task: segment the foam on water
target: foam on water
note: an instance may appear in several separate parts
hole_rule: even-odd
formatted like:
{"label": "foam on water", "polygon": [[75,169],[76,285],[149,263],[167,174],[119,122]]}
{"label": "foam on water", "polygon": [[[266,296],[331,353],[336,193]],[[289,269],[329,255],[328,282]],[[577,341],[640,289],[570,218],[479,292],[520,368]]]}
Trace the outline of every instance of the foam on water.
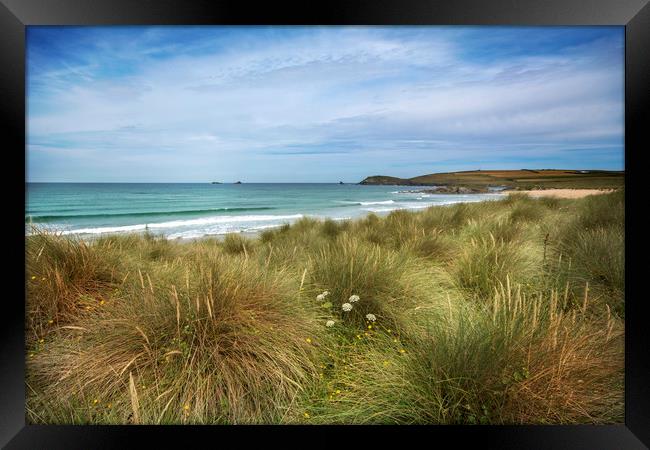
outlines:
{"label": "foam on water", "polygon": [[[186,184],[86,184],[62,183],[28,183],[26,211],[26,235],[32,231],[31,224],[66,235],[92,236],[114,233],[142,232],[146,230],[172,238],[192,238],[236,232],[255,232],[293,222],[305,216],[323,219],[344,220],[363,216],[369,213],[387,213],[398,209],[419,210],[433,206],[502,198],[502,193],[480,194],[434,194],[418,192],[416,188],[396,191],[394,186],[373,186],[326,184],[251,184],[234,185]],[[272,210],[259,215],[257,210]]]}
{"label": "foam on water", "polygon": [[[295,214],[293,215],[260,215],[238,216],[219,216],[188,220],[179,220],[157,223],[140,224],[123,226],[87,228],[63,230],[60,230],[61,234],[95,234],[114,233],[138,231],[143,231],[147,229],[159,230],[192,227],[202,229],[205,234],[221,234],[233,231],[237,231],[241,228],[235,225],[240,224],[260,222],[296,220],[304,216],[301,214]],[[220,225],[218,226],[208,226],[210,225]]]}

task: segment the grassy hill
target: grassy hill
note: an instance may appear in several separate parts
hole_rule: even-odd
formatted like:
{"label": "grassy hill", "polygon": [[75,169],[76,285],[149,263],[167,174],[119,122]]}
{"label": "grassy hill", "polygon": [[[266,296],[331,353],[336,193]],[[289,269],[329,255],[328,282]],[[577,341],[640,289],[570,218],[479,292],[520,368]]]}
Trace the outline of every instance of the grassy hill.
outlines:
{"label": "grassy hill", "polygon": [[429,174],[406,179],[388,176],[379,175],[367,177],[359,184],[370,185],[459,186],[483,187],[492,186],[506,186],[512,189],[582,188],[616,188],[624,186],[624,171],[578,170],[565,170],[551,169],[533,170],[523,169],[521,170],[505,170],[467,171]]}

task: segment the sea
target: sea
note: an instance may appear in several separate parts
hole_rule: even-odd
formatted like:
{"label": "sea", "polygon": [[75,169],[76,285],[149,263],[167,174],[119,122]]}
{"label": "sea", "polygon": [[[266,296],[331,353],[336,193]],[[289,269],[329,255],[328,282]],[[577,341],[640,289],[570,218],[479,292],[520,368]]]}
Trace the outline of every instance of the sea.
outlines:
{"label": "sea", "polygon": [[39,228],[63,234],[90,237],[115,233],[148,232],[174,239],[189,239],[235,232],[255,232],[293,222],[303,217],[340,220],[356,218],[372,212],[382,216],[396,209],[418,210],[437,205],[500,199],[504,195],[496,191],[483,194],[436,194],[417,192],[427,188],[412,186],[387,186],[315,183],[311,184],[253,183],[231,184],[184,183],[26,183],[25,227],[27,236]]}

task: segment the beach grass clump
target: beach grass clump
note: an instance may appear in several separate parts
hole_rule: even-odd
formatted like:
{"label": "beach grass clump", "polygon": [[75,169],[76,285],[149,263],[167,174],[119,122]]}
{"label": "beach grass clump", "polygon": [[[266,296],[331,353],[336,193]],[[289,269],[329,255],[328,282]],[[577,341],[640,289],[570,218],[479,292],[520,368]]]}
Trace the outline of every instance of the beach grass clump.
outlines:
{"label": "beach grass clump", "polygon": [[537,203],[521,202],[514,206],[510,214],[510,220],[514,222],[532,222],[539,221],[542,217],[544,213],[544,205]]}
{"label": "beach grass clump", "polygon": [[470,209],[472,205],[461,203],[448,206],[440,207],[432,207],[423,211],[419,217],[419,221],[426,230],[436,229],[443,230],[447,230],[456,229],[465,224],[470,216]]}
{"label": "beach grass clump", "polygon": [[[88,315],[81,324],[59,329],[57,339],[28,361],[31,382],[44,387],[43,397],[58,399],[69,404],[99,401],[103,406],[110,403],[120,423],[266,423],[279,421],[298,391],[315,377],[316,345],[324,345],[323,338],[317,337],[314,314],[298,300],[298,288],[280,273],[268,271],[249,259],[220,257],[215,264],[200,265],[187,285],[181,278],[173,285],[142,284],[140,295],[131,295],[129,302],[115,302]],[[78,419],[85,423],[95,423],[96,416],[89,414]]]}
{"label": "beach grass clump", "polygon": [[625,284],[624,261],[625,240],[624,233],[624,192],[619,191],[602,195],[585,197],[577,204],[576,213],[564,224],[558,237],[557,251],[562,253],[572,260],[574,277],[580,280],[582,284],[589,282],[591,290],[602,295],[602,300],[614,308],[617,314],[624,314],[624,294]]}
{"label": "beach grass clump", "polygon": [[234,255],[247,253],[247,249],[251,249],[251,246],[247,239],[238,233],[229,233],[225,235],[223,243],[223,248],[225,252]]}
{"label": "beach grass clump", "polygon": [[422,257],[427,258],[433,261],[442,262],[448,262],[453,256],[455,254],[456,248],[452,239],[447,234],[435,229],[427,233],[413,238],[411,246],[415,254]]}
{"label": "beach grass clump", "polygon": [[27,281],[26,322],[28,342],[42,336],[54,325],[71,321],[82,311],[99,303],[114,281],[116,261],[112,260],[105,246],[88,245],[83,241],[46,232],[40,232],[27,237],[26,254]]}
{"label": "beach grass clump", "polygon": [[506,205],[511,206],[519,204],[528,204],[535,201],[529,195],[525,193],[515,192],[510,192],[505,198],[501,200],[501,204],[502,203]]}
{"label": "beach grass clump", "polygon": [[622,189],[617,191],[605,194],[588,196],[580,200],[578,204],[578,214],[576,220],[576,224],[578,228],[585,229],[606,228],[612,226],[624,227],[625,209],[624,203],[625,193]]}
{"label": "beach grass clump", "polygon": [[536,200],[547,208],[547,209],[554,210],[558,209],[562,203],[562,202],[559,198],[550,196],[545,196],[540,198]]}
{"label": "beach grass clump", "polygon": [[625,287],[624,244],[624,230],[620,228],[599,228],[600,229],[578,231],[571,243],[565,246],[571,255],[576,275],[583,283],[590,282],[591,289],[601,293],[604,301],[613,306],[618,314],[623,314],[624,310],[623,300]]}
{"label": "beach grass clump", "polygon": [[342,232],[349,228],[349,224],[348,221],[336,221],[328,218],[323,221],[321,225],[321,231],[323,235],[329,238],[334,238],[338,236]]}
{"label": "beach grass clump", "polygon": [[458,287],[471,297],[479,299],[491,298],[495,287],[500,283],[505,283],[507,277],[517,283],[526,284],[532,283],[536,276],[536,270],[541,264],[533,247],[524,243],[514,244],[510,242],[498,241],[490,233],[487,237],[483,236],[476,238],[471,238],[458,257],[455,262],[453,270]]}
{"label": "beach grass clump", "polygon": [[[418,279],[422,272],[412,267],[413,261],[409,261],[406,253],[383,249],[346,235],[323,247],[313,260],[307,271],[308,281],[314,295],[325,290],[329,290],[332,306],[335,310],[344,312],[345,322],[355,327],[365,327],[366,314],[375,314],[387,323],[391,323],[394,327],[398,326],[400,313],[420,295],[419,289],[426,279]],[[350,301],[351,296],[360,296],[361,300],[355,303]],[[345,304],[353,306],[350,310],[346,310]]]}
{"label": "beach grass clump", "polygon": [[525,228],[517,221],[501,219],[500,220],[487,221],[486,229],[487,233],[492,235],[496,240],[505,243],[515,243],[521,238]]}

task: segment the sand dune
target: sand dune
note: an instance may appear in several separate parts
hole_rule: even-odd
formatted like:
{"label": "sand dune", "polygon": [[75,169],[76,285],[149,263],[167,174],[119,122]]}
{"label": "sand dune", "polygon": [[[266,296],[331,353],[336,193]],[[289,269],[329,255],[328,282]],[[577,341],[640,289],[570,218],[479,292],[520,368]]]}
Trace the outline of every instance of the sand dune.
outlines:
{"label": "sand dune", "polygon": [[613,191],[613,189],[548,189],[544,190],[515,191],[518,193],[523,193],[533,197],[546,197],[569,198],[581,198],[590,195],[604,194]]}

